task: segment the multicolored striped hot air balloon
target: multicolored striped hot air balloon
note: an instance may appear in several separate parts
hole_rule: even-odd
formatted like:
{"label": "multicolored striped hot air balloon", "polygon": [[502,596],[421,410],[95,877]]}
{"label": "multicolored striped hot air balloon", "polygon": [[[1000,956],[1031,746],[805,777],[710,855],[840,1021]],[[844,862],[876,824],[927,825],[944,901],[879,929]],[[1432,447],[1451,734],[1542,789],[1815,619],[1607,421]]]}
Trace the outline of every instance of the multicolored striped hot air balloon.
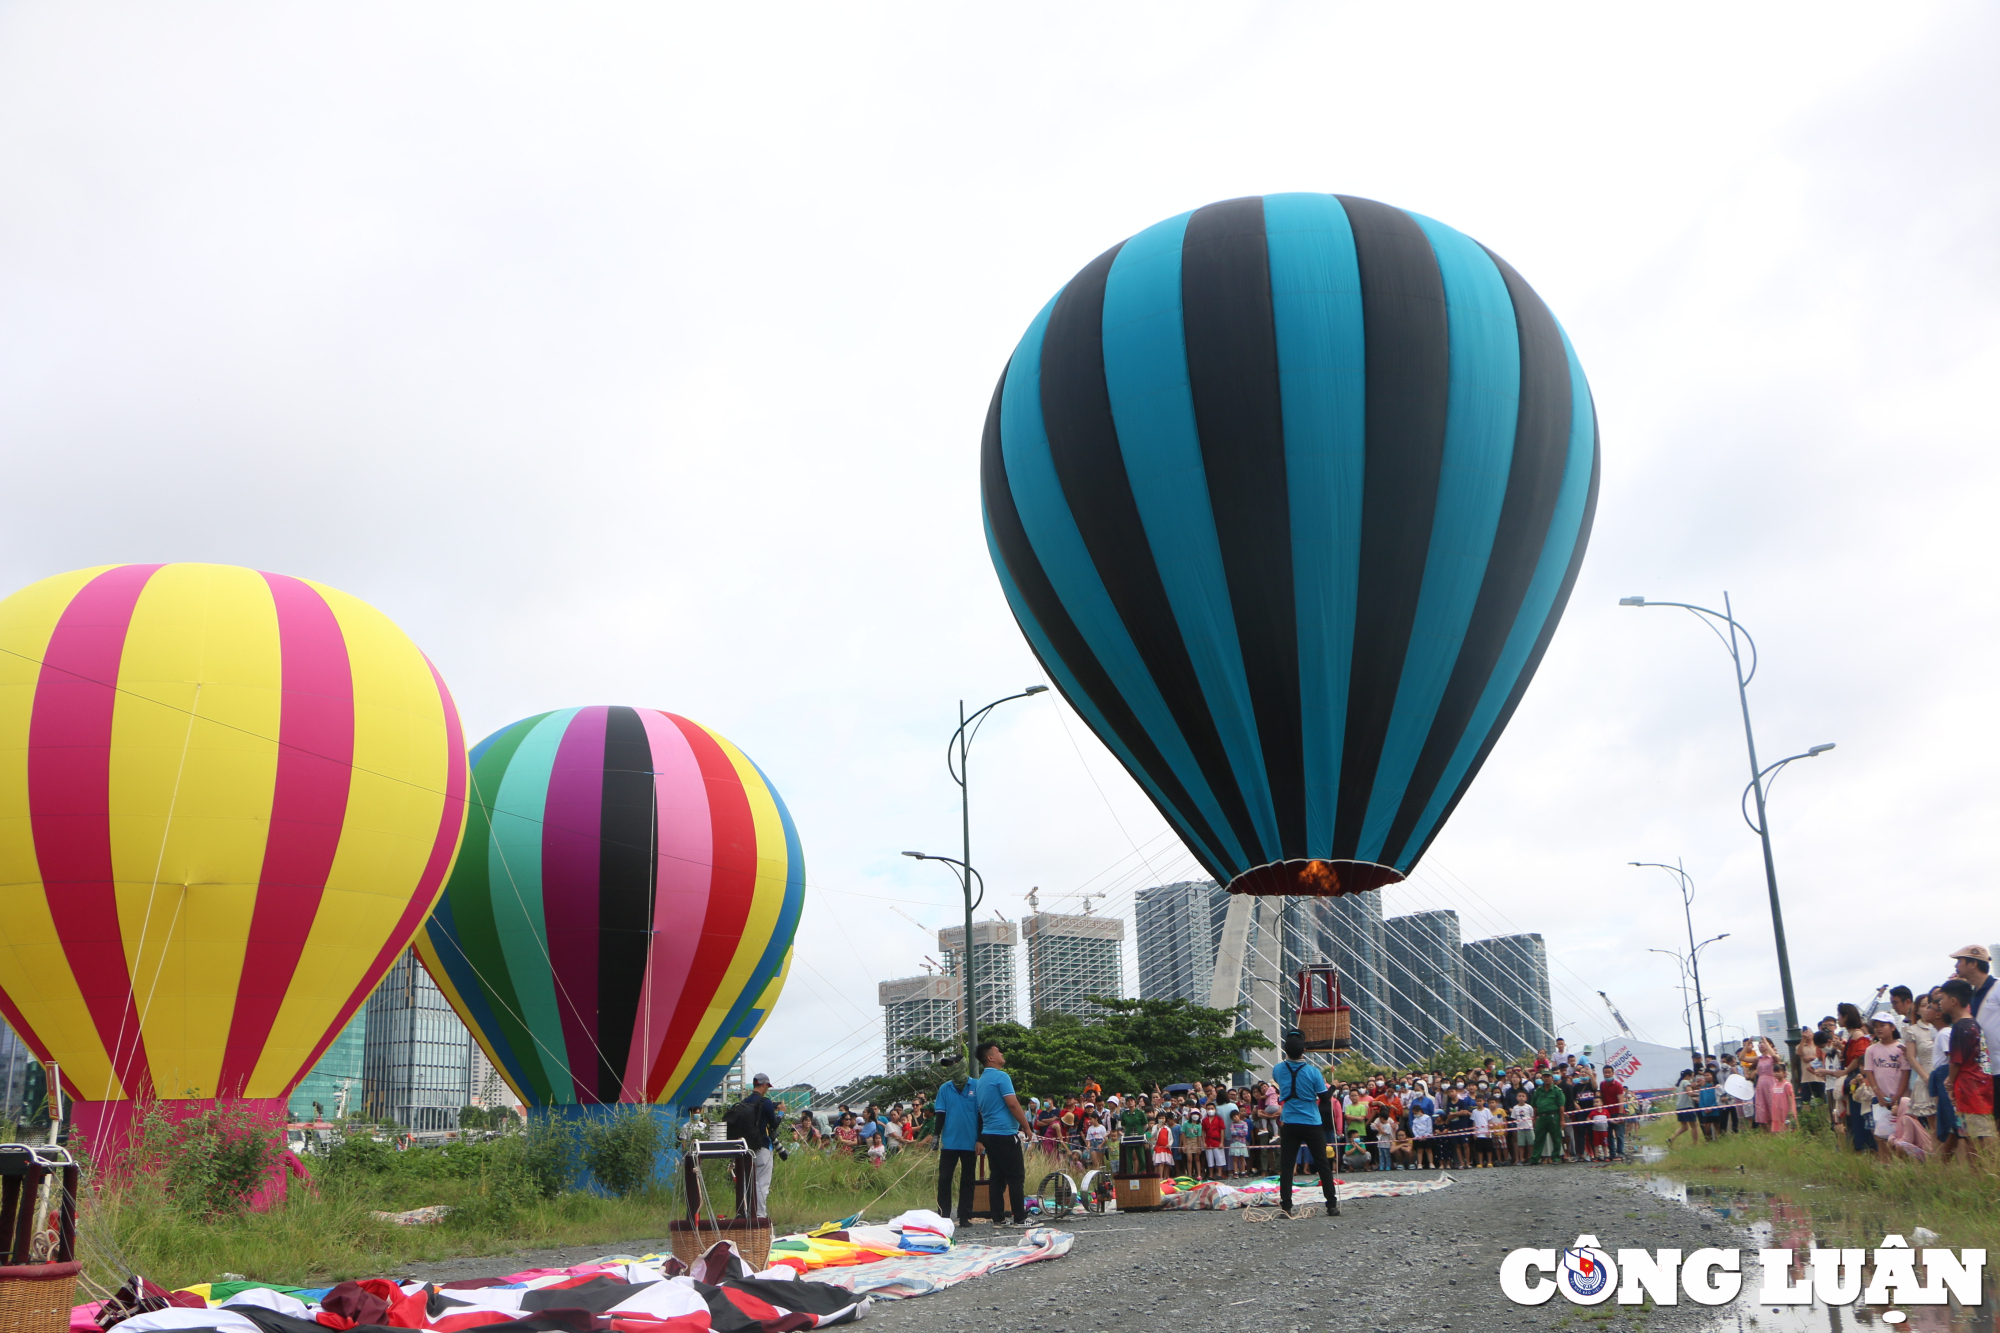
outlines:
{"label": "multicolored striped hot air balloon", "polygon": [[1120,243],[1081,270],[1033,320],[1000,380],[984,428],[982,488],[989,551],[1019,625],[1064,695],[1146,790],[1202,865],[1236,892],[1340,894],[1396,882],[1417,862],[1477,773],[1532,679],[1564,608],[1588,541],[1598,485],[1598,434],[1590,392],[1567,338],[1543,302],[1508,264],[1453,228],[1388,205],[1344,196],[1289,194],[1217,202],[1158,224]]}
{"label": "multicolored striped hot air balloon", "polygon": [[137,1102],[243,1099],[261,1114],[282,1120],[287,1095],[408,944],[444,883],[464,828],[467,769],[459,720],[450,694],[424,654],[384,615],[347,594],[306,580],[224,565],[170,564],[98,567],[47,578],[0,602],[0,1011],[39,1056],[59,1062],[79,1128],[100,1150],[121,1140]]}
{"label": "multicolored striped hot air balloon", "polygon": [[686,718],[655,710],[598,705],[554,711],[522,720],[483,740],[472,752],[472,808],[464,850],[417,947],[426,966],[508,1083],[531,1108],[571,1108],[650,1102],[686,1108],[704,1100],[770,1012],[782,988],[804,899],[803,863],[798,836],[783,802],[758,768],[728,741]]}

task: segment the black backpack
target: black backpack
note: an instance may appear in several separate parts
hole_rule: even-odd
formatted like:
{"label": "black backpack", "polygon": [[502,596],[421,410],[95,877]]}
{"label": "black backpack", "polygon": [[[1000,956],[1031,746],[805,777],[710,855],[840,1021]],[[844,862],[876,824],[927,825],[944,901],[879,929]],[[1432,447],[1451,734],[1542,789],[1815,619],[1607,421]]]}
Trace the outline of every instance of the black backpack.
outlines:
{"label": "black backpack", "polygon": [[726,1136],[731,1139],[743,1140],[752,1150],[764,1146],[763,1118],[760,1114],[761,1107],[757,1099],[745,1098],[728,1108],[724,1115],[723,1124]]}

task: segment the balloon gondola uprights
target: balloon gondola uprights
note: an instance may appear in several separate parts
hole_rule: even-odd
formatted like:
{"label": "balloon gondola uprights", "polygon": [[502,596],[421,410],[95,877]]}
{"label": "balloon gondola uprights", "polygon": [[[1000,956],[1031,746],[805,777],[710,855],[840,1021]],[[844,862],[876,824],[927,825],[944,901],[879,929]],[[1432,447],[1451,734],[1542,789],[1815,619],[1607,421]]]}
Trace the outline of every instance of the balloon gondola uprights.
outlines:
{"label": "balloon gondola uprights", "polygon": [[1487,759],[1546,651],[1581,566],[1598,492],[1598,432],[1590,391],[1566,336],[1540,298],[1511,267],[1469,237],[1430,219],[1363,198],[1285,193],[1218,202],[1149,227],[1087,263],[1033,319],[1006,366],[988,408],[981,449],[982,508],[989,551],[1009,606],[1051,681],[1151,798],[1197,861],[1236,893],[1365,892],[1411,872]]}
{"label": "balloon gondola uprights", "polygon": [[1343,1001],[1337,968],[1329,964],[1310,964],[1298,973],[1299,997],[1296,1023],[1307,1051],[1345,1051],[1351,1048],[1351,1018],[1349,1006]]}

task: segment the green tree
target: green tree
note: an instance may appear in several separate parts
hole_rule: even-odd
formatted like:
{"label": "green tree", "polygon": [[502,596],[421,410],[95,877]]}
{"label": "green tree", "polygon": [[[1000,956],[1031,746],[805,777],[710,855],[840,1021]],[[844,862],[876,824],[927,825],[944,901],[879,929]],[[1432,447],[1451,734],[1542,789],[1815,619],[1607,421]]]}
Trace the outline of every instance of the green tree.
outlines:
{"label": "green tree", "polygon": [[1331,1077],[1334,1082],[1362,1083],[1374,1078],[1393,1075],[1397,1071],[1390,1066],[1374,1063],[1357,1051],[1347,1052],[1338,1065],[1333,1069]]}
{"label": "green tree", "polygon": [[1491,1054],[1481,1048],[1464,1043],[1456,1034],[1447,1034],[1431,1054],[1424,1059],[1409,1066],[1410,1070],[1436,1074],[1447,1074],[1476,1068]]}
{"label": "green tree", "polygon": [[[1021,1095],[1058,1098],[1076,1094],[1093,1077],[1111,1091],[1134,1091],[1181,1081],[1220,1079],[1253,1067],[1244,1059],[1247,1051],[1268,1049],[1272,1043],[1255,1031],[1236,1031],[1236,1013],[1197,1005],[1185,1000],[1126,1000],[1097,997],[1091,1001],[1104,1012],[1085,1018],[1050,1011],[1036,1015],[1033,1024],[997,1023],[982,1027],[981,1040],[999,1043],[1006,1055],[1008,1072]],[[930,1054],[936,1062],[914,1073],[871,1082],[873,1100],[887,1100],[879,1092],[899,1087],[897,1080],[907,1079],[928,1091],[956,1070],[959,1042],[911,1037],[904,1045]]]}
{"label": "green tree", "polygon": [[[1274,1043],[1253,1029],[1238,1030],[1238,1012],[1198,1005],[1184,998],[1124,1000],[1097,997],[1092,1002],[1107,1011],[1101,1021],[1136,1058],[1126,1077],[1135,1089],[1199,1079],[1209,1082],[1254,1068],[1246,1053],[1271,1049]],[[1100,1077],[1109,1085],[1108,1071]]]}

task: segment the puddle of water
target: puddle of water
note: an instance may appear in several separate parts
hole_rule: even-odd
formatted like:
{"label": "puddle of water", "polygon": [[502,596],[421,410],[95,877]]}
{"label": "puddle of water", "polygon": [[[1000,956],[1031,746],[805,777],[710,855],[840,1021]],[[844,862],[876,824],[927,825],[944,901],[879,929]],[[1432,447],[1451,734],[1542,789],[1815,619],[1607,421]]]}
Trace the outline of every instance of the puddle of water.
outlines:
{"label": "puddle of water", "polygon": [[[2000,1333],[1996,1326],[1991,1267],[1982,1276],[1981,1303],[1968,1307],[1952,1302],[1942,1305],[1911,1305],[1891,1309],[1857,1304],[1831,1307],[1816,1299],[1810,1306],[1774,1306],[1758,1304],[1755,1298],[1763,1285],[1764,1271],[1758,1251],[1767,1247],[1793,1250],[1791,1277],[1794,1283],[1807,1279],[1810,1251],[1817,1246],[1874,1249],[1887,1229],[1877,1226],[1865,1239],[1823,1234],[1807,1206],[1765,1192],[1724,1186],[1694,1185],[1667,1176],[1653,1175],[1642,1178],[1643,1187],[1656,1197],[1710,1213],[1749,1233],[1744,1260],[1743,1297],[1717,1312],[1721,1317],[1710,1328],[1720,1333],[1848,1333],[1867,1328],[1882,1333]],[[1915,1237],[1906,1237],[1915,1250],[1926,1248]]]}

